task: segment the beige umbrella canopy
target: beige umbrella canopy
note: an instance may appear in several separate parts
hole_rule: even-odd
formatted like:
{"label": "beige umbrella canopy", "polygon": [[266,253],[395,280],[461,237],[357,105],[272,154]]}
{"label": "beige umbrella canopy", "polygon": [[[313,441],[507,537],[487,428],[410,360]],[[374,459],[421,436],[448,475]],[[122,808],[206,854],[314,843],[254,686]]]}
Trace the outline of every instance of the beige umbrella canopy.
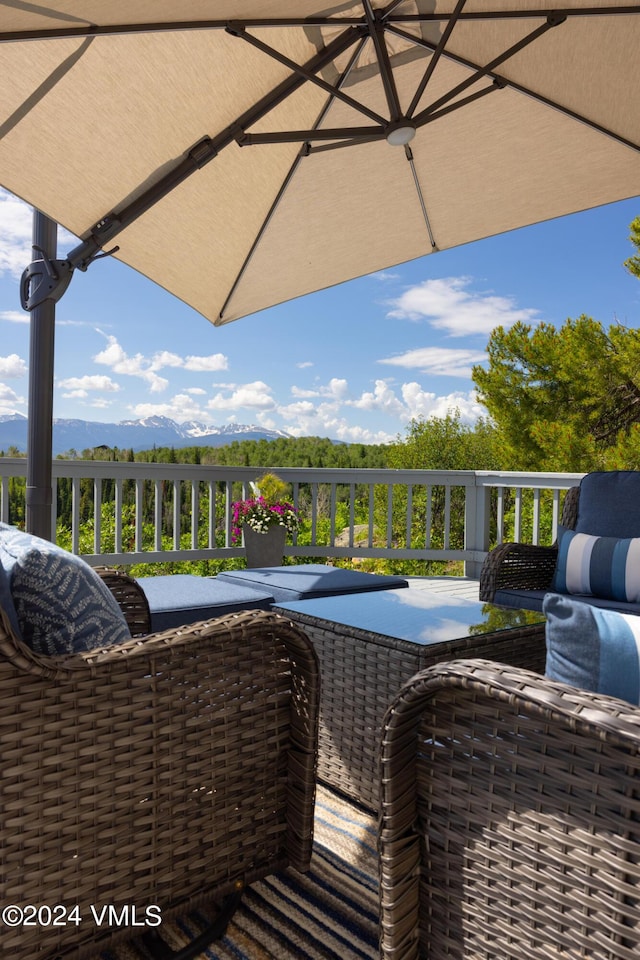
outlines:
{"label": "beige umbrella canopy", "polygon": [[[32,311],[26,526],[44,536],[49,526],[54,304],[77,269],[85,269],[104,252],[113,254],[173,293],[218,325],[297,296],[436,251],[543,220],[640,194],[640,124],[637,59],[640,48],[640,6],[607,0],[571,0],[551,11],[539,0],[129,0],[0,0],[0,183],[47,215],[34,218],[35,261],[23,276],[22,301]],[[55,255],[55,221],[84,241],[61,261]]]}
{"label": "beige umbrella canopy", "polygon": [[637,59],[640,48],[640,6],[607,0],[571,0],[555,11],[538,0],[244,0],[56,0],[24,4],[7,0],[0,5],[0,183],[86,241],[70,255],[70,268],[84,268],[103,248],[148,276],[218,325],[311,291],[426,254],[539,221],[640,194],[640,120]]}

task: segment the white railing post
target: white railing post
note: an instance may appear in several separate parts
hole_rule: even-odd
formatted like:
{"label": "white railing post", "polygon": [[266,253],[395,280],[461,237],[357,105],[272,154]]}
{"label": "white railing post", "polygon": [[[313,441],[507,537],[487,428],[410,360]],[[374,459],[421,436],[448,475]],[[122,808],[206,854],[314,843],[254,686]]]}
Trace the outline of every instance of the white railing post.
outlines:
{"label": "white railing post", "polygon": [[475,579],[479,578],[483,562],[490,547],[490,505],[491,487],[479,484],[476,477],[476,486],[466,488],[465,509],[465,551],[467,555],[464,565],[464,572],[465,576]]}

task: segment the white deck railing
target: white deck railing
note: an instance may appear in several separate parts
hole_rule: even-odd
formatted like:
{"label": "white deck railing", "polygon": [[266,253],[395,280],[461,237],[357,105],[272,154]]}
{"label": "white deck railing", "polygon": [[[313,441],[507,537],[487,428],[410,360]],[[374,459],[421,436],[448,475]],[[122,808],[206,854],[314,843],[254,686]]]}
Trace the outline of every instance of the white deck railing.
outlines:
{"label": "white deck railing", "polygon": [[[563,493],[580,480],[582,474],[404,470],[276,468],[279,476],[292,485],[293,499],[304,521],[304,529],[286,549],[288,555],[323,558],[390,558],[464,562],[466,575],[477,576],[486,553],[494,545],[506,539],[536,543],[552,543],[556,536]],[[60,538],[58,506],[62,494],[72,494],[69,515],[71,549],[93,563],[120,564],[174,560],[192,560],[244,556],[243,547],[232,544],[232,501],[249,494],[249,482],[260,475],[261,469],[194,465],[70,460],[53,460],[52,539]],[[20,521],[16,478],[26,478],[26,461],[22,458],[0,458],[0,520],[15,523]],[[91,543],[86,540],[87,526],[92,530]]]}

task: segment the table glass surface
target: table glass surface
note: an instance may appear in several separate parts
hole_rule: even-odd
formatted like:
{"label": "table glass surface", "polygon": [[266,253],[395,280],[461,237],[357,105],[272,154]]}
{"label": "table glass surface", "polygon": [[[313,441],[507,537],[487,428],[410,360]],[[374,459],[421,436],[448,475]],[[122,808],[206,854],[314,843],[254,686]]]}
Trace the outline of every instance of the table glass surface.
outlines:
{"label": "table glass surface", "polygon": [[275,610],[290,614],[294,620],[296,614],[423,645],[428,645],[545,622],[542,613],[525,610],[504,608],[494,605],[413,588],[400,588],[279,603],[273,606]]}

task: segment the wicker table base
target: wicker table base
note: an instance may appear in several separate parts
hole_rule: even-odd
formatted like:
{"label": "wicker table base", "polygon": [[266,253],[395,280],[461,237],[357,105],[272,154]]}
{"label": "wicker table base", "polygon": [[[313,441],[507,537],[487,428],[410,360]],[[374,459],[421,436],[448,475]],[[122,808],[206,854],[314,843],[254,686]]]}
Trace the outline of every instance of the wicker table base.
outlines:
{"label": "wicker table base", "polygon": [[[279,604],[273,609],[295,621],[311,639],[321,664],[321,694],[318,779],[374,811],[378,805],[378,759],[380,731],[386,708],[405,683],[419,671],[438,662],[464,658],[481,658],[543,672],[545,660],[544,621],[526,622],[537,617],[528,611],[507,611],[487,604],[451,598],[424,598],[425,608],[420,607],[420,590],[391,590],[365,596],[338,597]],[[418,623],[420,638],[411,641],[391,633],[412,636]]]}

